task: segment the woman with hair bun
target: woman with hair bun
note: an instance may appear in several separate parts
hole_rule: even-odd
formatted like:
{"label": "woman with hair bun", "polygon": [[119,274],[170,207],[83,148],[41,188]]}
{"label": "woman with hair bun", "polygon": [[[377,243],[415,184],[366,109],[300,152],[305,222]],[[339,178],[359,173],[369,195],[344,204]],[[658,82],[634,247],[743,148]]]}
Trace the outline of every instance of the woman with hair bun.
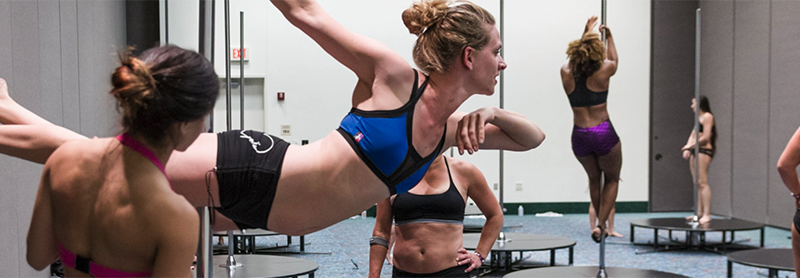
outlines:
{"label": "woman with hair bun", "polygon": [[145,51],[138,59],[125,54],[121,59],[122,64],[113,72],[111,93],[117,100],[118,109],[122,115],[122,134],[116,137],[69,141],[64,143],[49,156],[44,168],[27,237],[27,261],[33,268],[40,270],[61,258],[66,276],[123,277],[188,277],[198,239],[197,229],[199,222],[196,211],[186,199],[172,190],[163,165],[167,163],[174,151],[185,151],[204,130],[206,116],[213,109],[219,90],[219,83],[211,63],[199,54],[173,46],[166,46]]}
{"label": "woman with hair bun", "polygon": [[[274,0],[274,4],[290,22],[310,36],[326,51],[356,74],[359,80],[352,95],[353,107],[337,129],[318,141],[303,146],[291,145],[277,137],[254,131],[230,131],[217,134],[203,134],[184,152],[173,153],[166,171],[175,191],[183,195],[195,206],[218,206],[220,213],[235,222],[217,223],[215,229],[255,227],[292,235],[308,234],[357,214],[392,195],[408,191],[422,179],[433,159],[450,147],[457,146],[460,153],[473,153],[481,149],[527,150],[537,147],[546,137],[537,125],[520,114],[493,107],[485,107],[469,113],[455,111],[471,95],[492,95],[497,82],[496,77],[507,67],[499,53],[501,41],[493,16],[481,7],[466,1],[421,1],[404,11],[402,18],[409,30],[418,36],[413,58],[423,73],[416,71],[399,55],[381,43],[347,30],[327,14],[317,2],[309,0],[283,1]],[[41,141],[33,132],[42,132],[40,127],[22,127],[0,126],[0,152],[34,161],[44,161],[59,144],[82,136],[52,125],[14,102],[0,86],[0,124],[48,124],[48,132],[56,134]]]}
{"label": "woman with hair bun", "polygon": [[597,24],[597,16],[588,19],[580,39],[570,42],[566,53],[570,61],[561,68],[562,83],[573,112],[572,150],[574,154],[585,170],[588,176],[591,202],[597,215],[599,225],[591,230],[591,238],[598,243],[605,232],[607,220],[616,201],[622,158],[620,141],[610,121],[606,103],[610,80],[617,70],[618,58],[612,34],[608,26],[600,25],[599,29],[606,31],[607,47],[601,40],[599,34],[592,31]]}

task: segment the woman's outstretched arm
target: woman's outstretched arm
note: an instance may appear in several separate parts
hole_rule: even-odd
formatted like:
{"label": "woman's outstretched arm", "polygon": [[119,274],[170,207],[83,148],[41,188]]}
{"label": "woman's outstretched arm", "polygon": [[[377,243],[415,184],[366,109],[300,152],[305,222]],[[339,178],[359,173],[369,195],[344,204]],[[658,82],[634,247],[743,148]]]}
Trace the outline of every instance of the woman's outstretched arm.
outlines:
{"label": "woman's outstretched arm", "polygon": [[87,139],[87,138],[66,128],[51,124],[36,124],[32,125],[4,125],[0,126],[0,153],[37,163],[44,164],[53,152],[60,146],[66,142],[73,140]]}
{"label": "woman's outstretched arm", "polygon": [[[410,65],[399,55],[382,43],[375,40],[355,33],[347,29],[330,16],[315,0],[272,0],[273,4],[280,10],[290,23],[297,27],[319,44],[325,51],[356,74],[361,82],[366,82],[368,86],[379,77],[390,84],[397,83],[405,86],[413,76]],[[402,77],[401,80],[393,80],[393,78]]]}
{"label": "woman's outstretched arm", "polygon": [[0,78],[0,123],[5,125],[14,124],[22,124],[26,125],[31,124],[53,124],[22,106],[12,99],[10,96],[7,83],[4,79]]}

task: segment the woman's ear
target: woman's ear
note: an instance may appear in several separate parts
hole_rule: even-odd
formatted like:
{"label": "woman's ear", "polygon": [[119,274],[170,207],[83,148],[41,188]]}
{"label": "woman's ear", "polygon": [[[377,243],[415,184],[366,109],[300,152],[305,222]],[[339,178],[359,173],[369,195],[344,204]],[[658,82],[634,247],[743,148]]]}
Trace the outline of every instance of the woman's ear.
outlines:
{"label": "woman's ear", "polygon": [[478,53],[477,52],[474,48],[467,46],[463,51],[461,56],[463,64],[468,70],[472,70],[474,67],[474,58],[473,56]]}

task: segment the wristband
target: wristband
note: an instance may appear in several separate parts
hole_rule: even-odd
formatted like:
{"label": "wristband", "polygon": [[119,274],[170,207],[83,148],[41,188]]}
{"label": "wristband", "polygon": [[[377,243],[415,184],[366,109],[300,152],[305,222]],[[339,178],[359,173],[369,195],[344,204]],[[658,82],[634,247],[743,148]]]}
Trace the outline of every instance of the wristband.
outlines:
{"label": "wristband", "polygon": [[479,258],[482,263],[486,260],[485,259],[479,252],[475,251],[474,250],[474,254],[476,254]]}
{"label": "wristband", "polygon": [[374,236],[370,238],[369,242],[370,246],[375,245],[380,245],[386,247],[388,250],[389,246],[388,248],[389,243],[387,239],[381,237],[375,236]]}
{"label": "wristband", "polygon": [[794,197],[796,199],[800,199],[800,193],[791,193],[790,191],[790,195]]}

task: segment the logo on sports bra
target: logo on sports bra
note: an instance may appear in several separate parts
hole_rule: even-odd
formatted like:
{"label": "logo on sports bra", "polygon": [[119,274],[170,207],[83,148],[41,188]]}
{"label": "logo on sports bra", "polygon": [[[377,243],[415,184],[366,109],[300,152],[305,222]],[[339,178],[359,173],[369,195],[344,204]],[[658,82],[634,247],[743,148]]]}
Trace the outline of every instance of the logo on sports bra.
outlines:
{"label": "logo on sports bra", "polygon": [[364,135],[360,132],[358,132],[354,137],[354,138],[357,143],[361,141],[364,137]]}
{"label": "logo on sports bra", "polygon": [[240,138],[247,139],[248,139],[253,149],[254,149],[256,153],[260,154],[264,154],[270,151],[274,145],[274,139],[269,135],[265,133],[264,134],[270,141],[270,146],[264,150],[259,150],[259,146],[261,146],[261,142],[256,142],[253,138],[246,134],[244,130],[243,129],[240,133]]}

